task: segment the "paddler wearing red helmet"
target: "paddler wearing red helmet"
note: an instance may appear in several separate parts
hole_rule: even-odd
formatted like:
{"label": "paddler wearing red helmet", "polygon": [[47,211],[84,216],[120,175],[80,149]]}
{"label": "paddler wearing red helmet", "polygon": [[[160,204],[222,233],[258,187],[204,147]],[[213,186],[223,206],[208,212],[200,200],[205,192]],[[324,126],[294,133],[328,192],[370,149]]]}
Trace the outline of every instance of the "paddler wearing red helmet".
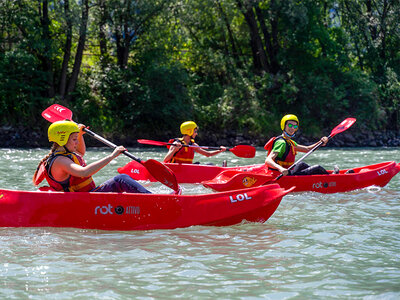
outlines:
{"label": "paddler wearing red helmet", "polygon": [[97,187],[91,176],[100,170],[126,150],[123,146],[117,146],[111,154],[88,165],[87,166],[83,158],[86,148],[83,136],[85,126],[68,120],[53,122],[48,129],[48,140],[53,143],[50,153],[41,160],[33,177],[33,184],[38,185],[45,177],[51,188],[57,191],[74,192],[118,192],[141,193],[152,193],[146,189],[126,174],[121,174],[114,177]]}
{"label": "paddler wearing red helmet", "polygon": [[[307,152],[316,146],[319,142],[309,146],[299,145],[292,139],[295,135],[300,125],[297,116],[293,114],[286,114],[281,120],[280,126],[283,132],[280,136],[272,138],[268,141],[264,147],[268,152],[265,162],[269,169],[276,170],[284,175],[288,175],[288,168],[295,163],[295,157],[298,152]],[[290,171],[290,175],[302,175],[325,174],[329,173],[322,167],[318,165],[310,166],[303,162],[298,162]],[[321,138],[322,146],[325,146],[328,141],[328,137],[325,136]]]}
{"label": "paddler wearing red helmet", "polygon": [[226,151],[226,147],[222,146],[221,145],[219,150],[209,151],[201,148],[189,147],[185,147],[181,145],[190,145],[199,147],[199,145],[195,142],[195,138],[198,133],[198,128],[197,124],[193,121],[186,121],[181,124],[180,129],[183,136],[179,138],[172,139],[168,142],[174,144],[169,147],[168,152],[164,158],[164,163],[183,163],[192,164],[193,162],[195,152],[196,152],[207,157],[211,157],[220,153]]}

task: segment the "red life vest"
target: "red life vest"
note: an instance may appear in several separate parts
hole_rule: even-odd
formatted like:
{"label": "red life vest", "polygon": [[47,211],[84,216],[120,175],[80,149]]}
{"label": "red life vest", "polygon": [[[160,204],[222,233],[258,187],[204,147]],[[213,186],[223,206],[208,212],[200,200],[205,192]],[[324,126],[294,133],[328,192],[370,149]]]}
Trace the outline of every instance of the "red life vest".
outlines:
{"label": "red life vest", "polygon": [[277,136],[279,137],[274,137],[272,138],[265,144],[264,149],[268,151],[268,155],[269,155],[273,148],[275,142],[279,139],[283,139],[286,143],[286,147],[285,152],[282,156],[282,157],[277,156],[274,160],[276,163],[285,168],[287,168],[294,164],[295,160],[295,157],[297,153],[295,149],[295,142],[290,139],[286,139],[282,136]]}
{"label": "red life vest", "polygon": [[[192,164],[194,159],[195,151],[190,147],[181,147],[181,149],[175,153],[170,162],[173,163],[183,163]],[[169,143],[173,143],[173,142],[177,141],[185,145],[186,145],[185,141],[181,138],[170,139]],[[191,139],[188,145],[192,145],[195,141]]]}
{"label": "red life vest", "polygon": [[69,158],[78,164],[84,167],[86,164],[82,157],[73,152],[55,152],[51,155],[49,157],[46,162],[42,163],[39,168],[38,173],[36,178],[41,178],[41,182],[45,177],[51,188],[57,191],[74,192],[88,192],[95,188],[96,186],[91,176],[89,177],[81,177],[71,176],[64,181],[60,182],[55,180],[49,171],[55,159],[59,156],[65,156]]}

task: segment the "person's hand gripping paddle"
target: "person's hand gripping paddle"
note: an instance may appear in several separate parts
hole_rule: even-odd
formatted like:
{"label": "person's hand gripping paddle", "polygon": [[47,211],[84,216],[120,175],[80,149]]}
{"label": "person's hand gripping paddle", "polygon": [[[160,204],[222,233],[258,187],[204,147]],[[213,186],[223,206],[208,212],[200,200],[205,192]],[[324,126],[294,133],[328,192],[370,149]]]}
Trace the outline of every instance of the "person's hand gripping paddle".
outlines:
{"label": "person's hand gripping paddle", "polygon": [[[248,158],[252,158],[256,155],[256,151],[255,147],[248,145],[238,145],[232,148],[226,148],[235,155],[239,157]],[[142,144],[152,145],[157,146],[164,146],[173,145],[172,143],[143,139],[138,139],[137,141]],[[187,145],[183,144],[182,146],[184,147],[199,148],[211,150],[220,150],[221,148],[219,147],[203,146]]]}
{"label": "person's hand gripping paddle", "polygon": [[[163,184],[167,186],[177,192],[178,192],[179,188],[175,174],[167,167],[158,161],[151,159],[144,161],[136,157],[130,153],[124,150],[123,154],[136,161],[143,165],[154,178]],[[58,104],[53,104],[42,112],[42,116],[48,121],[52,123],[63,120],[72,120],[72,116],[73,114],[71,110]],[[118,146],[88,129],[84,128],[83,130],[89,135],[93,137],[106,145],[111,148],[115,149]]]}

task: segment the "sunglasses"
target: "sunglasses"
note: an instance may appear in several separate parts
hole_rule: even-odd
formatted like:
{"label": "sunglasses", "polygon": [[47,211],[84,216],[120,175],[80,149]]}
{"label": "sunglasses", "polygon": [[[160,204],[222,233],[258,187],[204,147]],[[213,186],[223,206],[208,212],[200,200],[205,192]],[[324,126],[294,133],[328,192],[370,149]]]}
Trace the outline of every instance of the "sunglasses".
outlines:
{"label": "sunglasses", "polygon": [[292,128],[297,129],[298,127],[298,125],[294,125],[290,123],[289,123],[286,125],[290,128]]}

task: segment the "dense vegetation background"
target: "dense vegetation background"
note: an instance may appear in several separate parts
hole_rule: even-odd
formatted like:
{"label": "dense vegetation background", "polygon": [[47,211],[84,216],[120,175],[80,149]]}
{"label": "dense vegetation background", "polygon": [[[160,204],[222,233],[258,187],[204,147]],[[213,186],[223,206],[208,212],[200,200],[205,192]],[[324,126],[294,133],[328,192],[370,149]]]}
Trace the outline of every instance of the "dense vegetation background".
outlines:
{"label": "dense vegetation background", "polygon": [[181,122],[194,119],[200,126],[201,133],[221,137],[230,132],[242,133],[250,137],[276,135],[279,131],[279,120],[285,113],[295,113],[300,117],[303,132],[310,135],[318,135],[335,126],[345,117],[352,116],[368,130],[399,130],[400,68],[400,4],[398,0],[271,0],[265,1],[245,0],[1,0],[0,5],[0,108],[2,125],[45,131],[48,125],[40,116],[41,111],[52,103],[60,103],[72,109],[76,120],[91,126],[94,131],[108,135],[134,139],[139,138],[166,139],[178,135]]}

